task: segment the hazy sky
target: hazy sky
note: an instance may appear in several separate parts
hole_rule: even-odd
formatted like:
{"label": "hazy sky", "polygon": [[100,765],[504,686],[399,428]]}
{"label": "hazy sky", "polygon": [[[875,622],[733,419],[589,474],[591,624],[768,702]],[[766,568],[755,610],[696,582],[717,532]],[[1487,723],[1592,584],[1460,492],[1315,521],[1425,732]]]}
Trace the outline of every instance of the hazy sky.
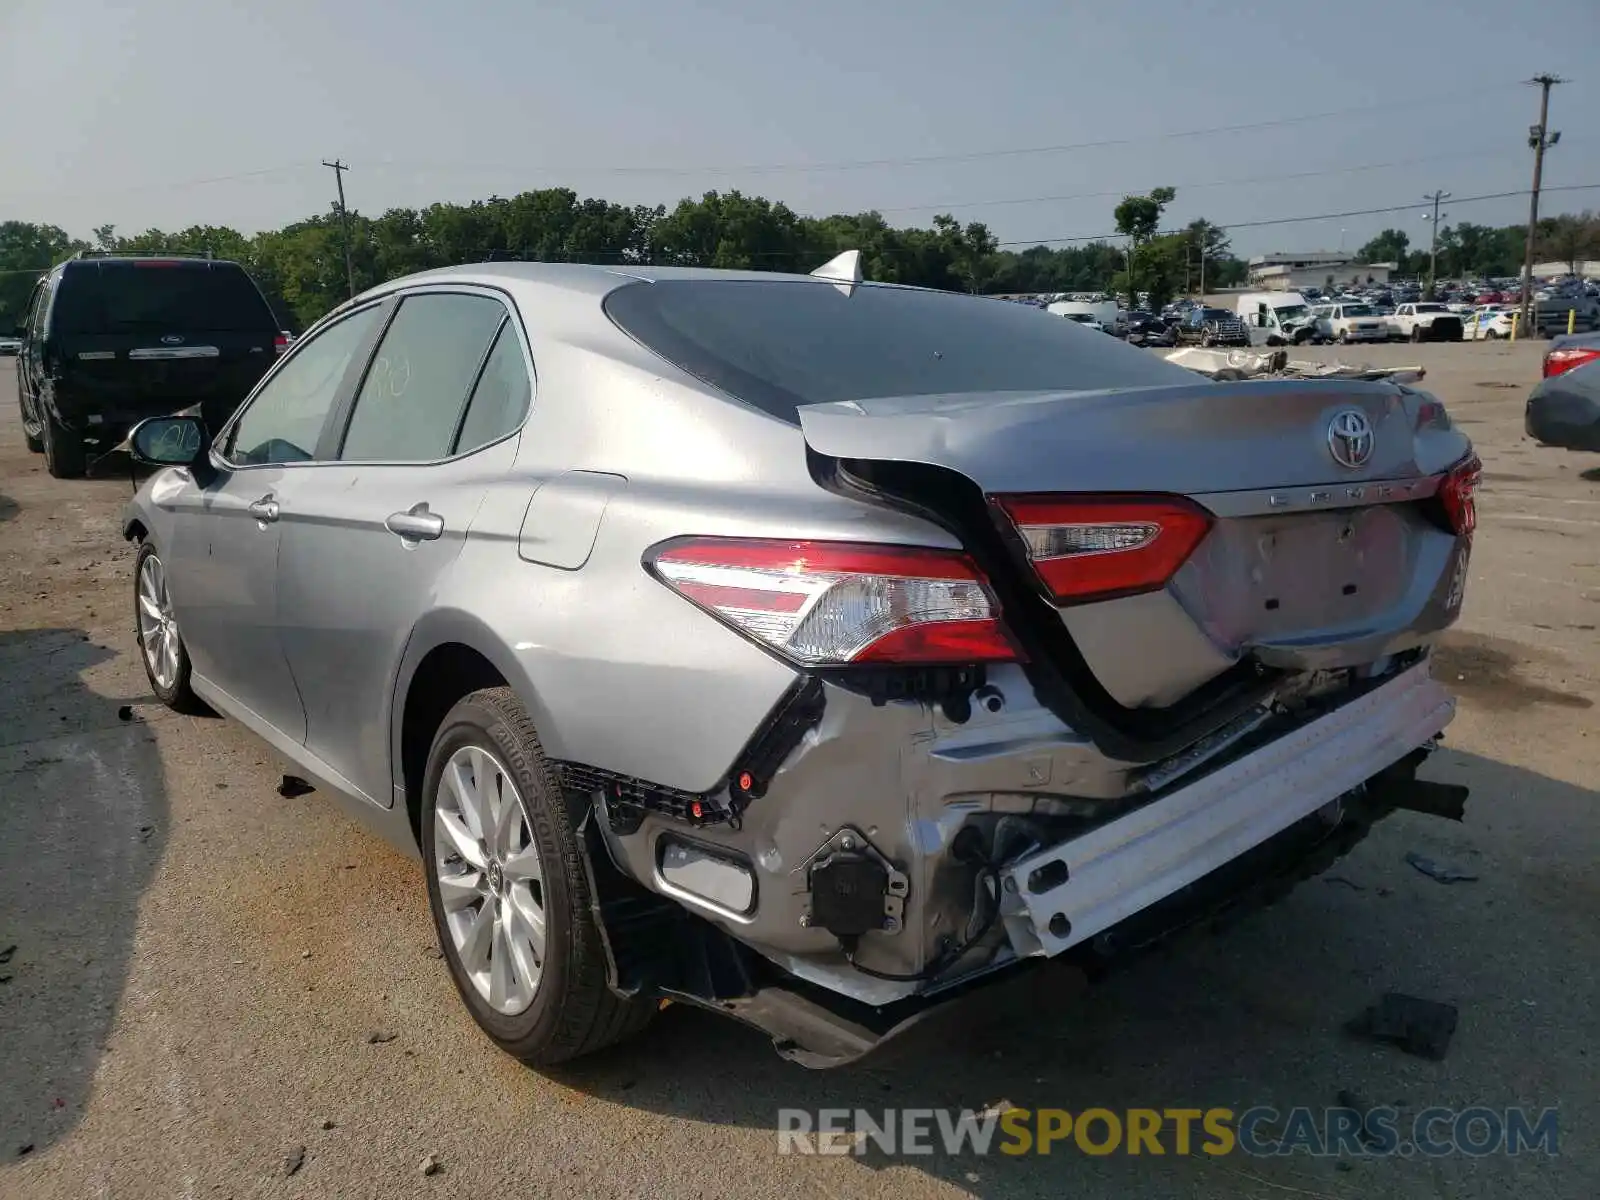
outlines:
{"label": "hazy sky", "polygon": [[[327,209],[334,181],[320,159],[343,157],[350,205],[365,212],[561,185],[620,202],[668,203],[715,188],[761,193],[806,213],[879,209],[893,222],[926,224],[937,210],[988,223],[1003,242],[1063,239],[1110,232],[1116,197],[1166,183],[1178,187],[1174,221],[1202,215],[1225,224],[1412,204],[1407,212],[1233,230],[1240,252],[1358,245],[1387,224],[1426,242],[1421,195],[1441,186],[1460,198],[1527,188],[1538,91],[1519,82],[1545,70],[1571,79],[1554,91],[1551,126],[1564,136],[1547,158],[1546,186],[1600,184],[1600,0],[1320,0],[983,0],[221,0],[0,0],[0,218],[53,222],[80,236],[109,221],[125,232],[214,222],[252,231]],[[1526,219],[1526,197],[1445,205],[1450,219],[1503,224]],[[1549,194],[1545,212],[1600,207],[1600,188]]]}

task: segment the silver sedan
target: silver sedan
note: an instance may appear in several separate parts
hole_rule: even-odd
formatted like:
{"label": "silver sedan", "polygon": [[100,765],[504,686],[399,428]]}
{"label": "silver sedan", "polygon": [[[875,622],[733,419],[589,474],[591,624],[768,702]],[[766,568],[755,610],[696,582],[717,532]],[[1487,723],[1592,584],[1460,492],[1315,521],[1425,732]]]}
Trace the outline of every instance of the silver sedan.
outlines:
{"label": "silver sedan", "polygon": [[442,956],[471,1015],[501,1047],[533,1064],[572,1058],[642,1028],[663,997],[702,1005],[760,1026],[791,1056],[814,1065],[850,1060],[938,1005],[1052,955],[1097,965],[1290,868],[1314,869],[1408,796],[1419,761],[1454,710],[1428,672],[1428,645],[1459,613],[1473,526],[1477,459],[1434,397],[1401,386],[1333,381],[1218,384],[1028,306],[861,281],[857,255],[843,255],[813,276],[507,263],[462,266],[396,280],[342,305],[298,339],[214,439],[188,415],[148,420],[129,437],[136,458],[158,467],[126,510],[124,534],[138,543],[133,609],[151,687],[169,705],[207,704],[245,724],[347,809],[423,861]]}

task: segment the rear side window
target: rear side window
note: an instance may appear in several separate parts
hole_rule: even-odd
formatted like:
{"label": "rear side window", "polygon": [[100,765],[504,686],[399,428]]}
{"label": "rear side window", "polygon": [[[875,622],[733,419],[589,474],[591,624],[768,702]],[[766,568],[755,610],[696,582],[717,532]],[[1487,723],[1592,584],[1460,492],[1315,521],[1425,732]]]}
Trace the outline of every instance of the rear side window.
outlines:
{"label": "rear side window", "polygon": [[153,261],[105,262],[69,267],[63,274],[54,309],[53,326],[56,333],[95,335],[274,331],[277,323],[253,281],[237,264]]}
{"label": "rear side window", "polygon": [[1119,341],[1027,305],[948,293],[872,285],[856,286],[848,296],[832,284],[797,280],[678,280],[623,285],[606,297],[605,310],[622,330],[684,371],[778,418],[798,424],[797,406],[898,395],[1077,390],[1193,383],[1193,374]]}
{"label": "rear side window", "polygon": [[484,296],[457,294],[422,294],[404,299],[379,345],[358,394],[340,454],[344,461],[429,462],[449,457],[468,396],[507,312],[502,303]]}
{"label": "rear side window", "polygon": [[508,320],[502,326],[472,394],[454,449],[458,453],[465,453],[499,439],[517,428],[528,411],[532,393],[531,383],[519,341]]}

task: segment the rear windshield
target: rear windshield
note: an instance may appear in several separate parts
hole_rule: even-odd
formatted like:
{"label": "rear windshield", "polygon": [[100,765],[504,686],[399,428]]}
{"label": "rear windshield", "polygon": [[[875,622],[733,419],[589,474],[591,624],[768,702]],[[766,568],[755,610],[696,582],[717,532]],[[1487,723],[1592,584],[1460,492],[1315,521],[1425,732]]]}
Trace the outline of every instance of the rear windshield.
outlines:
{"label": "rear windshield", "polygon": [[1125,343],[1031,307],[952,293],[865,285],[846,295],[837,286],[794,280],[767,281],[682,279],[623,286],[606,297],[605,311],[622,330],[681,369],[781,419],[798,424],[798,405],[890,396],[1099,389],[1193,383],[1192,374]]}
{"label": "rear windshield", "polygon": [[182,333],[193,331],[256,332],[275,329],[276,323],[262,296],[242,268],[232,264],[172,264],[155,260],[149,263],[102,263],[66,269],[56,297],[52,322],[55,332],[63,334]]}

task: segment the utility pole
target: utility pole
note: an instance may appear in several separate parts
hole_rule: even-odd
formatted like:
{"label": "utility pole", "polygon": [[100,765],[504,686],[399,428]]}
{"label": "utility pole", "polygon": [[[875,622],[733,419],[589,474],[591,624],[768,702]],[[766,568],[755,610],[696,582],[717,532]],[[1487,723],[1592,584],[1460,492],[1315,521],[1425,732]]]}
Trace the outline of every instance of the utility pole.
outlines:
{"label": "utility pole", "polygon": [[334,162],[322,161],[323,165],[333,170],[336,176],[336,180],[343,246],[349,296],[354,297],[356,292],[353,269],[351,244],[347,210],[343,186],[342,175],[349,167],[337,158]]}
{"label": "utility pole", "polygon": [[1438,242],[1441,218],[1440,205],[1443,200],[1448,198],[1453,194],[1437,189],[1435,193],[1422,197],[1432,203],[1432,213],[1430,218],[1432,226],[1430,245],[1430,267],[1426,295],[1428,299],[1433,299],[1437,273],[1437,264]]}
{"label": "utility pole", "polygon": [[1541,86],[1540,114],[1538,124],[1530,127],[1528,141],[1534,152],[1534,164],[1521,290],[1519,326],[1527,332],[1531,315],[1532,273],[1535,251],[1539,200],[1544,152],[1559,142],[1560,132],[1551,133],[1548,129],[1548,116],[1550,92],[1553,86],[1564,81],[1552,74],[1541,74],[1527,82]]}

